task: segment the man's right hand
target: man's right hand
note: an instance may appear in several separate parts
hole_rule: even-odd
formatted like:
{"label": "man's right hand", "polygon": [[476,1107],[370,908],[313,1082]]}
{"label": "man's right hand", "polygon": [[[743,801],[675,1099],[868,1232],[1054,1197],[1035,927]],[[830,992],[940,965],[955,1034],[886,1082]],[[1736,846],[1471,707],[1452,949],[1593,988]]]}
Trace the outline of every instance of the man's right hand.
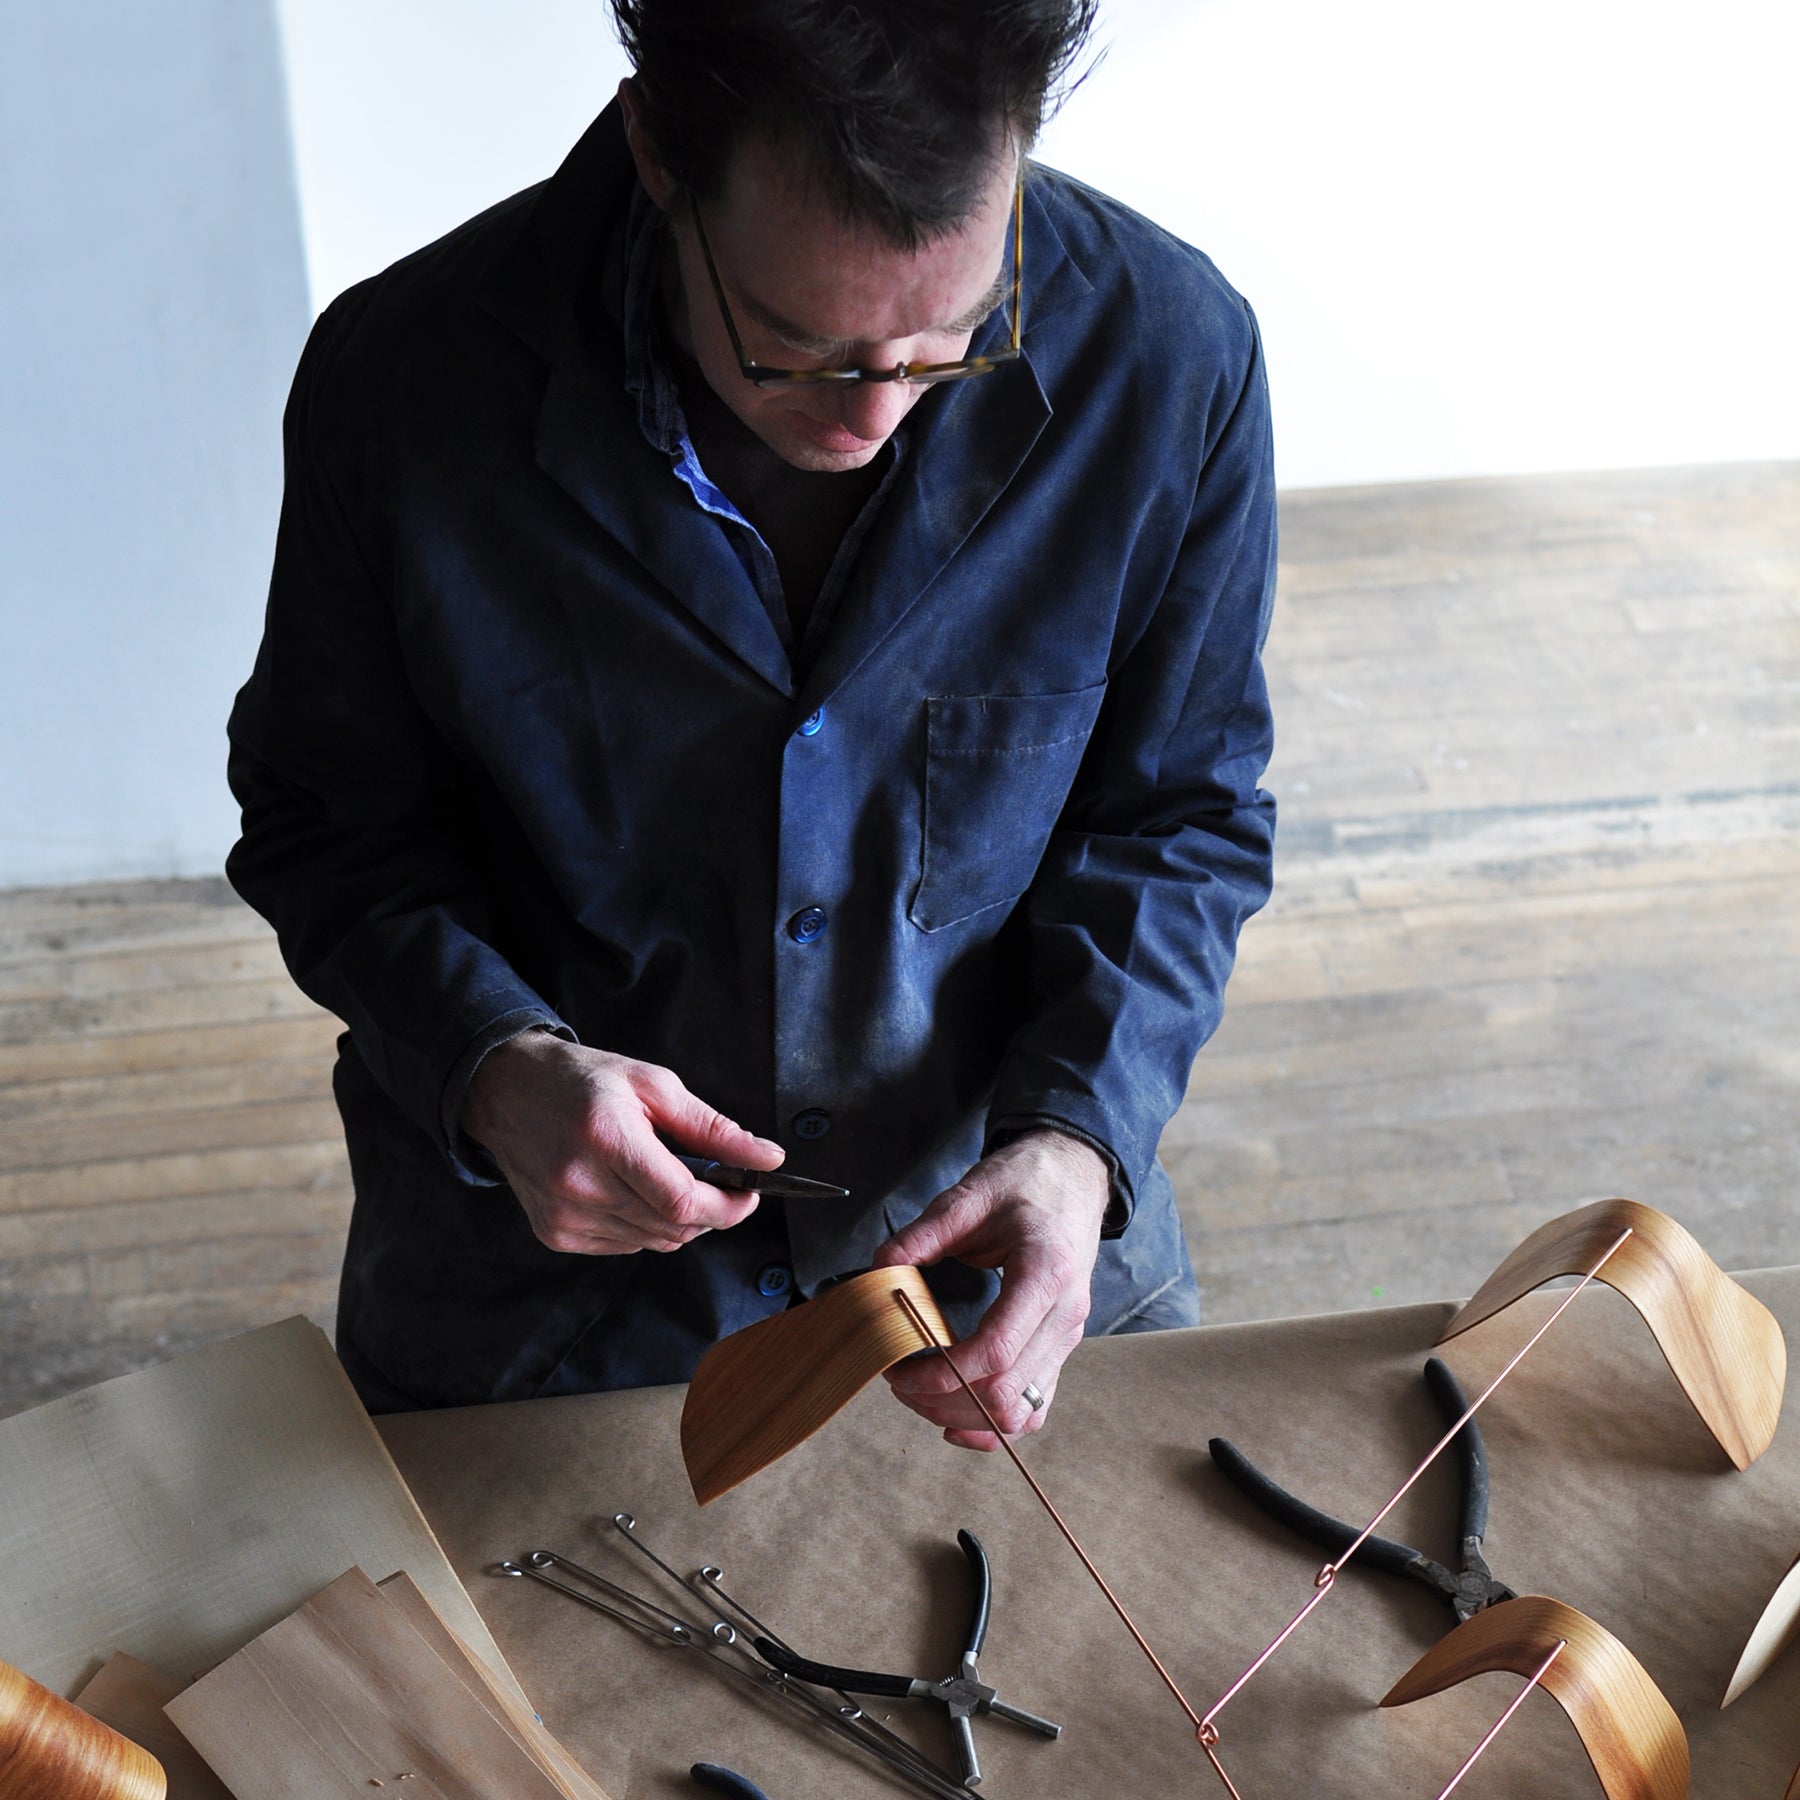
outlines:
{"label": "man's right hand", "polygon": [[482,1058],[464,1100],[463,1130],[493,1156],[540,1241],[552,1251],[594,1255],[673,1250],[712,1229],[735,1226],[757,1209],[756,1194],[719,1189],[696,1180],[659,1138],[666,1136],[683,1151],[734,1166],[773,1170],[786,1155],[780,1146],[747,1132],[697,1099],[668,1069],[567,1042],[545,1031],[532,1030],[499,1046]]}

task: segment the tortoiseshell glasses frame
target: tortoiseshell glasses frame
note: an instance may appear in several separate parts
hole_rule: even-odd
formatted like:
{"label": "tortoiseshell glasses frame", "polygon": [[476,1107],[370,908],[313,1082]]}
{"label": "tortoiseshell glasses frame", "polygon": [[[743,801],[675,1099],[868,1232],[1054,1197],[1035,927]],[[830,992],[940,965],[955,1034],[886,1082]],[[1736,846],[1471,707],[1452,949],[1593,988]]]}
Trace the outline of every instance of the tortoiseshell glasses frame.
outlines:
{"label": "tortoiseshell glasses frame", "polygon": [[981,375],[1021,355],[1023,176],[1015,189],[1013,212],[1013,252],[1010,344],[994,351],[948,363],[901,363],[881,369],[859,367],[799,369],[773,368],[756,362],[746,355],[710,248],[698,204],[690,201],[690,209],[710,281],[725,327],[743,377],[760,387],[793,384],[906,381],[921,384],[959,380]]}

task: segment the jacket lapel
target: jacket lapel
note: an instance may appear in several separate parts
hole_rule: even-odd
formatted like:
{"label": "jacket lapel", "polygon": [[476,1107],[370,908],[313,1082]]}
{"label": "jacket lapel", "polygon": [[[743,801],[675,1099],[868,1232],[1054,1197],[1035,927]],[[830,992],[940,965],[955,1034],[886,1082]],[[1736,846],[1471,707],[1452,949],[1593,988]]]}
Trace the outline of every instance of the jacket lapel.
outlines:
{"label": "jacket lapel", "polygon": [[[735,655],[784,695],[795,692],[790,658],[749,577],[718,523],[700,515],[661,454],[644,440],[623,383],[618,272],[596,269],[597,239],[621,215],[635,181],[615,103],[602,113],[550,181],[530,199],[519,233],[490,269],[482,304],[553,364],[537,422],[536,457],[542,470]],[[1053,411],[1031,359],[1031,338],[1050,317],[1091,292],[1091,285],[1026,183],[1025,355],[1018,363],[930,395],[916,412],[906,461],[804,685],[800,705],[816,706],[848,679],[921,598],[1020,471]],[[1005,322],[997,316],[989,331],[1000,336]]]}
{"label": "jacket lapel", "polygon": [[551,364],[535,427],[537,465],[716,639],[782,694],[793,693],[790,658],[745,568],[718,523],[700,512],[662,454],[644,439],[624,383],[621,307],[622,270],[606,262],[636,181],[615,102],[602,112],[553,177],[528,200],[518,233],[496,258],[483,283],[482,305]]}
{"label": "jacket lapel", "polygon": [[790,658],[754,584],[718,521],[700,511],[661,453],[643,438],[622,379],[609,383],[566,361],[553,367],[537,422],[536,457],[541,469],[722,644],[784,696],[794,691]]}
{"label": "jacket lapel", "polygon": [[[915,408],[905,463],[866,544],[800,693],[800,711],[819,706],[850,677],[924,595],[1018,473],[1054,412],[1031,358],[1032,333],[1055,314],[1091,291],[1091,284],[1066,249],[1028,183],[1026,187],[1024,357],[976,379],[943,387]],[[1004,318],[997,314],[984,348],[1004,335]]]}

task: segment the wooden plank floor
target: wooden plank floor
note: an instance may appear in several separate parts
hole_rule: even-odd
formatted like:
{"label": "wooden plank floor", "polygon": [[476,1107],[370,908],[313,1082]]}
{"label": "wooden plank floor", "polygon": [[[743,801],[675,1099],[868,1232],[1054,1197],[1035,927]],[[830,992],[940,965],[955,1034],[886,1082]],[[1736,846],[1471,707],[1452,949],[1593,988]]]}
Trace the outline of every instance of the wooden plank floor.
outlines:
{"label": "wooden plank floor", "polygon": [[[1214,1321],[1464,1294],[1531,1225],[1588,1197],[1623,1192],[1677,1214],[1728,1267],[1800,1262],[1800,482],[1800,464],[1318,491],[1284,496],[1282,590],[1269,656],[1281,741],[1270,779],[1282,806],[1278,895],[1246,935],[1225,1021],[1164,1143]],[[298,1310],[327,1324],[350,1194],[328,1079],[336,1027],[291,988],[265,928],[216,881],[0,893],[0,1414]]]}
{"label": "wooden plank floor", "polygon": [[1800,1263],[1800,464],[1325,491],[1285,497],[1282,596],[1269,654],[1280,744],[1269,782],[1282,801],[1277,898],[1247,931],[1222,1030],[1203,1056],[1165,1148],[1215,1321],[1466,1294],[1526,1230],[1587,1198],[1624,1193],[1675,1214],[1729,1267]]}

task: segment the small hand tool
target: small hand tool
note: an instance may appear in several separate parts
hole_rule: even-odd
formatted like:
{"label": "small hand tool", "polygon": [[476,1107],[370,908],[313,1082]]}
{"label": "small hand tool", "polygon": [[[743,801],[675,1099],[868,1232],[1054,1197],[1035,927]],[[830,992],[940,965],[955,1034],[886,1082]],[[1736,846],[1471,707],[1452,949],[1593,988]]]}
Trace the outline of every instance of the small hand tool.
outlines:
{"label": "small hand tool", "polygon": [[678,1153],[677,1158],[698,1180],[720,1188],[742,1191],[754,1191],[774,1197],[802,1199],[849,1199],[850,1190],[838,1185],[776,1171],[767,1171],[726,1165],[708,1158]]}
{"label": "small hand tool", "polygon": [[730,1800],[769,1800],[763,1789],[737,1772],[719,1765],[701,1762],[691,1766],[690,1775],[697,1784],[712,1791],[728,1796]]}
{"label": "small hand tool", "polygon": [[1056,1739],[1063,1727],[997,1698],[996,1690],[980,1682],[976,1662],[985,1639],[991,1612],[992,1582],[990,1564],[980,1541],[968,1530],[958,1530],[958,1541],[971,1567],[975,1591],[970,1625],[958,1672],[937,1681],[844,1668],[812,1662],[766,1636],[754,1639],[756,1651],[773,1667],[803,1682],[857,1694],[933,1698],[947,1705],[959,1749],[965,1786],[975,1788],[982,1778],[972,1730],[973,1715],[990,1712]]}
{"label": "small hand tool", "polygon": [[[1488,1515],[1489,1481],[1485,1444],[1473,1417],[1459,1431],[1453,1443],[1462,1464],[1462,1503],[1459,1530],[1460,1571],[1454,1571],[1411,1547],[1377,1536],[1368,1536],[1357,1553],[1357,1562],[1421,1582],[1449,1601],[1460,1624],[1487,1607],[1517,1597],[1514,1591],[1495,1579],[1481,1551]],[[1270,1481],[1227,1440],[1216,1438],[1209,1441],[1209,1453],[1220,1472],[1261,1509],[1336,1557],[1346,1551],[1359,1536],[1357,1530],[1319,1511]],[[1442,1360],[1432,1356],[1424,1366],[1425,1380],[1450,1424],[1468,1410],[1468,1404],[1452,1372]]]}
{"label": "small hand tool", "polygon": [[[855,1708],[839,1709],[804,1684],[789,1681],[752,1653],[731,1624],[717,1618],[707,1630],[679,1618],[556,1552],[537,1548],[517,1562],[507,1561],[494,1566],[494,1574],[537,1581],[661,1644],[674,1645],[704,1657],[729,1676],[806,1710],[817,1722],[893,1768],[936,1800],[969,1800],[968,1792],[872,1721],[854,1715]],[[610,1599],[602,1599],[557,1578],[552,1569],[571,1575]],[[660,1567],[667,1567],[626,1526],[620,1527],[631,1542]],[[613,1602],[622,1602],[636,1611],[629,1612]]]}

